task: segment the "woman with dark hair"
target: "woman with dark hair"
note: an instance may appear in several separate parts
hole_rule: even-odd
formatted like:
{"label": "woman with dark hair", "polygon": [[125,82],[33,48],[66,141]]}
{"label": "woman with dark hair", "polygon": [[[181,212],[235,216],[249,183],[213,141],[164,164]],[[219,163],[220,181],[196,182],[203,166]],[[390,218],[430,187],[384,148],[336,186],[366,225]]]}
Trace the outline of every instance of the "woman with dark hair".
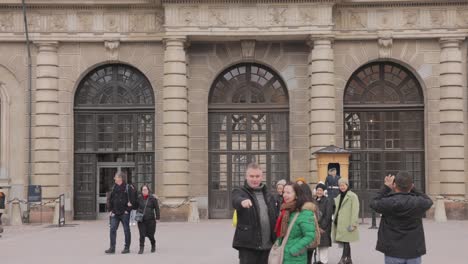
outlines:
{"label": "woman with dark hair", "polygon": [[[303,191],[306,198],[308,202],[312,202],[315,206],[314,213],[314,217],[317,217],[317,221],[319,221],[320,217],[320,212],[317,206],[316,200],[313,197],[312,191],[308,184],[301,184],[299,185]],[[308,248],[307,253],[307,264],[312,263],[312,260],[314,252],[316,249],[316,247],[312,246]]]}
{"label": "woman with dark hair", "polygon": [[288,239],[284,248],[283,263],[286,264],[307,263],[307,250],[311,243],[314,241],[316,233],[314,216],[315,206],[305,194],[303,189],[296,183],[294,184],[288,184],[285,186],[283,196],[284,202],[281,208],[281,213],[274,228],[280,244],[286,236],[289,227],[291,230]]}
{"label": "woman with dark hair", "polygon": [[142,213],[144,217],[138,222],[138,226],[140,237],[140,249],[138,254],[143,254],[144,248],[145,238],[148,237],[151,243],[151,252],[156,252],[156,244],[154,235],[156,230],[156,220],[160,220],[160,213],[158,201],[152,194],[151,196],[151,191],[148,185],[143,185],[141,188],[141,194],[137,201],[137,212]]}

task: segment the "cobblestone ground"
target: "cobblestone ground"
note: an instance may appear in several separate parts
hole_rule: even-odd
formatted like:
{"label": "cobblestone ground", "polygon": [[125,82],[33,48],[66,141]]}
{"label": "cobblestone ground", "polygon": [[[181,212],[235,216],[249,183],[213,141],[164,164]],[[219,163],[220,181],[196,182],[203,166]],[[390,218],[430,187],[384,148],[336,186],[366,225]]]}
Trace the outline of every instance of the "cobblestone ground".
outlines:
{"label": "cobblestone ground", "polygon": [[[55,264],[64,263],[68,264],[121,263],[203,264],[237,264],[237,251],[231,248],[233,229],[228,220],[212,220],[199,223],[159,223],[157,229],[157,253],[149,253],[149,240],[147,242],[145,255],[137,255],[138,245],[138,227],[132,227],[132,236],[131,255],[120,255],[123,244],[123,230],[119,228],[117,254],[110,256],[104,254],[104,250],[108,247],[109,239],[107,222],[102,220],[87,222],[73,221],[74,226],[58,228],[45,225],[28,225],[21,227],[5,227],[5,232],[0,240],[0,264],[25,264],[34,263]],[[442,263],[459,264],[467,264],[468,240],[468,221],[451,221],[442,224],[427,220],[425,224],[428,253],[423,259],[423,264],[438,264]],[[352,256],[355,264],[370,264],[383,263],[383,255],[374,250],[375,246],[377,231],[368,229],[370,225],[360,225],[361,241],[352,244]],[[336,245],[331,249],[330,264],[338,263],[340,250]]]}

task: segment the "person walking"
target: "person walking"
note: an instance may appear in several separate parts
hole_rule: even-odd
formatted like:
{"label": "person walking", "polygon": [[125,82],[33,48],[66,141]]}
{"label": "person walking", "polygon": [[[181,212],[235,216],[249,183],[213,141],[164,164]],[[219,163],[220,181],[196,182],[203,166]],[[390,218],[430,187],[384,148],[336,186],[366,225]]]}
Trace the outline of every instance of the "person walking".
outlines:
{"label": "person walking", "polygon": [[350,243],[359,240],[358,220],[359,208],[359,201],[357,195],[349,189],[349,184],[347,179],[341,178],[338,183],[339,185],[340,194],[334,199],[336,207],[334,214],[334,219],[332,227],[332,238],[343,246],[343,251],[342,256],[338,264],[352,264]]}
{"label": "person walking", "polygon": [[323,183],[319,183],[316,187],[316,196],[315,198],[321,215],[319,219],[320,235],[320,242],[319,246],[317,250],[317,256],[318,260],[317,264],[328,264],[328,251],[332,244],[331,238],[332,220],[334,201],[333,199],[330,199],[325,196],[326,187]]}
{"label": "person walking", "polygon": [[153,254],[156,250],[156,243],[155,239],[156,223],[160,218],[160,212],[158,200],[151,193],[151,191],[148,185],[143,185],[141,188],[141,194],[137,201],[137,213],[143,214],[141,221],[138,221],[138,226],[140,238],[139,237],[140,247],[138,254],[143,254],[144,250],[145,239],[147,236],[151,243],[151,251]]}
{"label": "person walking", "polygon": [[328,196],[328,198],[332,199],[336,198],[339,194],[340,193],[339,189],[339,185],[338,183],[340,178],[342,178],[338,175],[337,174],[337,169],[335,168],[330,168],[328,171],[328,176],[326,177],[325,184],[327,188]]}
{"label": "person walking", "polygon": [[422,256],[426,254],[425,237],[422,219],[426,211],[433,205],[433,201],[425,194],[415,189],[412,176],[406,171],[401,171],[396,176],[390,175],[385,177],[383,188],[372,201],[370,206],[378,213],[382,215],[379,228],[376,249],[384,254],[385,258],[385,264],[422,264]]}
{"label": "person walking", "polygon": [[[281,213],[276,224],[275,229],[280,245],[282,244],[289,227],[291,230],[288,238],[284,247],[283,264],[306,264],[308,260],[307,252],[309,247],[314,240],[316,235],[315,223],[314,214],[316,207],[309,197],[304,193],[304,189],[298,184],[294,183],[285,186],[283,195],[284,199],[284,203],[281,208]],[[298,215],[295,221],[294,220],[297,214]]]}
{"label": "person walking", "polygon": [[255,163],[251,163],[247,167],[244,186],[234,189],[232,193],[232,205],[237,213],[237,223],[235,233],[233,239],[233,248],[238,249],[240,264],[267,264],[270,250],[276,238],[274,228],[277,215],[276,211],[275,202],[266,185],[262,183],[264,178],[262,170],[259,165]]}
{"label": "person walking", "polygon": [[114,254],[115,252],[117,230],[121,222],[124,230],[125,240],[125,245],[122,254],[126,254],[130,253],[131,233],[129,225],[130,217],[130,213],[132,209],[136,203],[136,192],[133,187],[125,182],[126,174],[120,171],[115,174],[114,180],[115,182],[110,197],[109,202],[110,228],[110,248],[105,251],[105,253],[110,254]]}

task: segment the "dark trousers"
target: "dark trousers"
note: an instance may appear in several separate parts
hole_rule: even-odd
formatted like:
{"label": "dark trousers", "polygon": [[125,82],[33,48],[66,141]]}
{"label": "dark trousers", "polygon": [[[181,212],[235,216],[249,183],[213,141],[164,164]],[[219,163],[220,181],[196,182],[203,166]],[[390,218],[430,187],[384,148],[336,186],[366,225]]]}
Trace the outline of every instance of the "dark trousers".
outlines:
{"label": "dark trousers", "polygon": [[343,242],[343,251],[342,258],[347,258],[345,257],[351,258],[351,252],[350,243],[348,242]]}
{"label": "dark trousers", "polygon": [[124,228],[125,242],[125,248],[130,248],[131,240],[131,234],[129,224],[130,214],[128,213],[129,214],[118,215],[114,215],[111,217],[110,236],[110,247],[114,249],[115,249],[117,232],[120,222],[122,222],[123,230]]}
{"label": "dark trousers", "polygon": [[153,247],[155,244],[155,240],[156,222],[155,220],[147,220],[142,222],[138,222],[138,226],[140,237],[140,247],[144,247],[145,239],[147,237],[148,237]]}
{"label": "dark trousers", "polygon": [[239,263],[242,264],[268,264],[268,258],[270,250],[263,250],[243,249],[239,249]]}
{"label": "dark trousers", "polygon": [[307,252],[307,264],[311,264],[315,262],[313,262],[313,257],[315,250],[316,249],[308,249]]}

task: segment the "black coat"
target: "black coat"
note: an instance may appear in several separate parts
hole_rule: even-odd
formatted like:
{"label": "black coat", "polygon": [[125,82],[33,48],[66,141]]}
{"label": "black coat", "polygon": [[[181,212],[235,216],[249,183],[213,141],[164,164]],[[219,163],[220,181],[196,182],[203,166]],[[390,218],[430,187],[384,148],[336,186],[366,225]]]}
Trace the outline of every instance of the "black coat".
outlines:
{"label": "black coat", "polygon": [[331,247],[332,242],[331,238],[332,222],[332,216],[334,211],[333,206],[334,208],[334,200],[323,196],[320,200],[316,200],[320,211],[319,227],[326,232],[322,233],[321,232],[320,247]]}
{"label": "black coat", "polygon": [[273,196],[272,194],[275,203],[276,211],[276,215],[279,215],[282,203],[283,203],[283,199],[282,195],[281,195],[276,192],[274,194],[273,192]]}
{"label": "black coat", "polygon": [[4,193],[2,192],[0,192],[0,209],[5,209],[6,197]]}
{"label": "black coat", "polygon": [[[109,211],[117,215],[123,215],[126,210],[129,214],[131,210],[135,208],[136,202],[136,189],[131,185],[127,185],[124,181],[120,186],[116,184],[113,187],[109,200]],[[128,205],[129,200],[132,205],[130,208]]]}
{"label": "black coat", "polygon": [[[232,202],[233,208],[237,210],[237,224],[233,240],[233,248],[237,249],[244,248],[257,250],[261,249],[262,243],[262,236],[260,223],[259,206],[254,191],[245,182],[244,187],[234,189],[232,193]],[[268,213],[270,221],[270,227],[271,241],[273,245],[276,238],[274,231],[277,216],[276,211],[275,200],[268,191],[265,185],[262,190],[268,210]],[[250,208],[243,208],[241,202],[247,199],[251,200],[254,205]]]}
{"label": "black coat", "polygon": [[407,259],[416,258],[426,254],[425,239],[422,219],[425,213],[433,204],[432,200],[425,194],[415,191],[408,193],[393,193],[389,187],[385,186],[377,195],[375,199],[371,202],[371,208],[382,215],[378,235],[378,239],[376,249],[387,256]]}
{"label": "black coat", "polygon": [[152,195],[148,196],[147,200],[144,199],[142,195],[141,194],[138,198],[136,205],[137,211],[144,214],[143,219],[143,221],[150,221],[159,220],[160,218],[160,212],[158,200]]}

